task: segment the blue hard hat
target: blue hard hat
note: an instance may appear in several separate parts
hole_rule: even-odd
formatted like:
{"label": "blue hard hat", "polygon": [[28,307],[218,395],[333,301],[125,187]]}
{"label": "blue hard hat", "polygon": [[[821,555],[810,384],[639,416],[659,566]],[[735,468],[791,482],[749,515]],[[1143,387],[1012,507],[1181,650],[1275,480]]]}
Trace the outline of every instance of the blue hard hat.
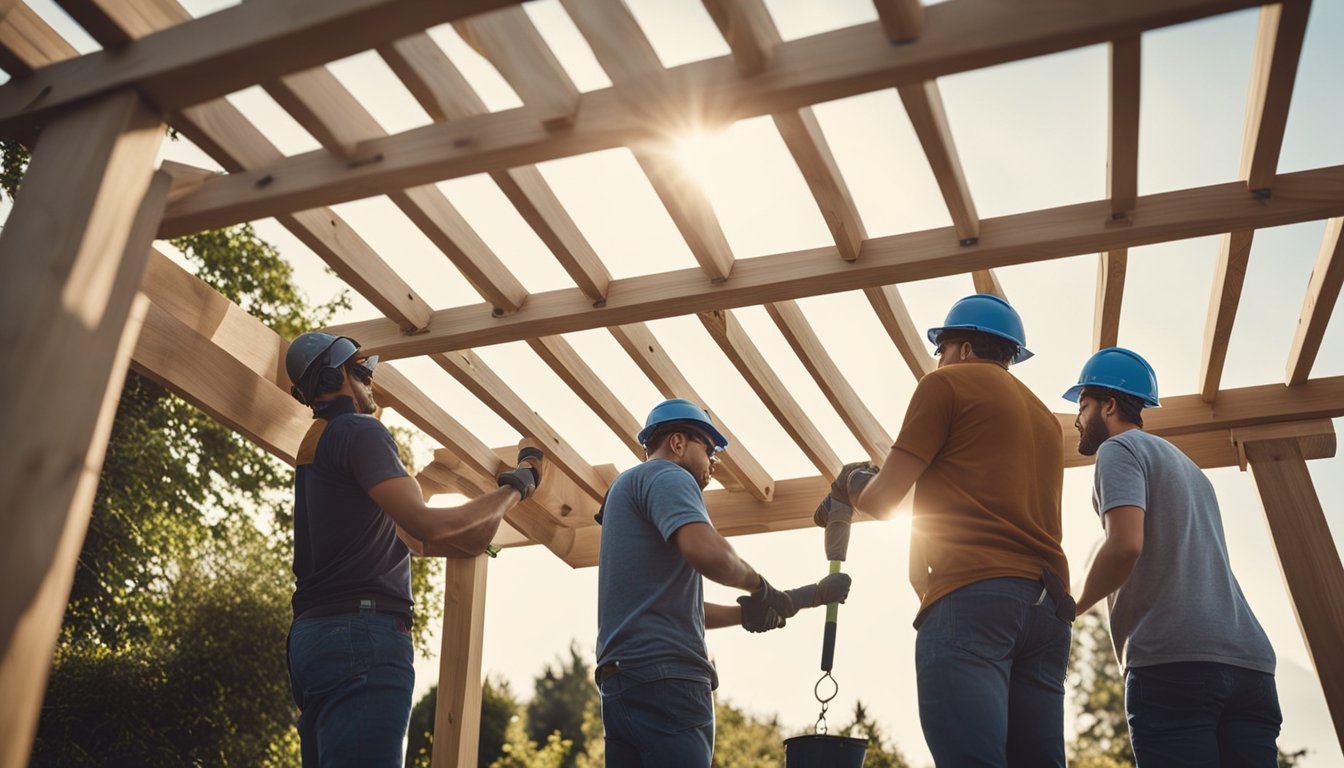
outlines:
{"label": "blue hard hat", "polygon": [[1160,407],[1156,375],[1150,364],[1142,357],[1133,351],[1118,347],[1108,347],[1100,350],[1091,356],[1083,366],[1078,383],[1065,392],[1063,396],[1066,400],[1077,403],[1083,389],[1090,387],[1110,389],[1140,398],[1145,407]]}
{"label": "blue hard hat", "polygon": [[1021,318],[1008,302],[993,294],[974,294],[957,301],[949,311],[943,325],[928,330],[927,335],[930,342],[936,344],[939,335],[948,330],[964,330],[981,332],[1009,340],[1017,344],[1019,350],[1012,360],[1013,364],[1023,362],[1034,355],[1026,349],[1025,332]]}
{"label": "blue hard hat", "polygon": [[[294,339],[286,354],[286,371],[293,385],[291,392],[302,403],[309,404],[313,398],[319,371],[325,368],[337,369],[355,356],[360,347],[359,343],[350,338],[321,332],[307,332]],[[370,373],[377,364],[378,356],[371,356],[362,363]]]}
{"label": "blue hard hat", "polygon": [[664,400],[651,410],[646,420],[644,428],[637,434],[637,441],[644,446],[658,426],[672,422],[692,422],[709,434],[715,446],[716,452],[721,451],[727,447],[728,441],[716,428],[705,411],[691,401],[680,398]]}

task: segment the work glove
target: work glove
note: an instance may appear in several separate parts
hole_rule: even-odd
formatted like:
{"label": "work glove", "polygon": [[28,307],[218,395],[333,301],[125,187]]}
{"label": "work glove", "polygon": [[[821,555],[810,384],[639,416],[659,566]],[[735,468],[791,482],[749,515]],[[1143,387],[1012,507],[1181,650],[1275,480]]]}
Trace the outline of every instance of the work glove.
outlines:
{"label": "work glove", "polygon": [[854,501],[860,496],[863,489],[879,471],[878,467],[871,462],[863,461],[844,465],[831,486],[830,496],[834,500],[851,508],[855,506]]}
{"label": "work glove", "polygon": [[786,617],[794,615],[797,611],[788,595],[775,589],[762,577],[760,588],[748,595],[736,599],[741,608],[742,618],[742,625],[748,632],[759,633],[784,627]]}
{"label": "work glove", "polygon": [[518,466],[512,469],[500,473],[497,477],[497,482],[500,487],[509,486],[520,492],[521,500],[526,500],[532,495],[540,481],[540,474],[539,469],[527,463],[528,459],[540,462],[545,456],[540,449],[531,446],[520,449],[518,456]]}
{"label": "work glove", "polygon": [[845,561],[849,539],[850,527],[854,512],[852,507],[836,500],[829,492],[814,513],[814,524],[825,528],[825,537],[824,542],[827,560]]}
{"label": "work glove", "polygon": [[[819,582],[784,591],[792,603],[794,612],[800,609],[845,602],[851,586],[851,577],[844,573],[835,573],[827,575]],[[792,617],[792,613],[784,618]]]}

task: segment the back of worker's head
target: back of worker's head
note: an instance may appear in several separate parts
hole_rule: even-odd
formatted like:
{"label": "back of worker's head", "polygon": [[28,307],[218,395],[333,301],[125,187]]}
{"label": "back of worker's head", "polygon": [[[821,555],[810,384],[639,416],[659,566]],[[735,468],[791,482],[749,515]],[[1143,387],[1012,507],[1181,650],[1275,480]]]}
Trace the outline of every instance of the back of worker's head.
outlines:
{"label": "back of worker's head", "polygon": [[1022,362],[1034,355],[1026,347],[1026,336],[1021,317],[1006,300],[991,294],[975,294],[958,300],[949,311],[943,324],[928,330],[927,337],[934,345],[969,342],[976,357],[1008,365]]}
{"label": "back of worker's head", "polygon": [[[340,390],[344,382],[343,366],[354,360],[360,344],[352,339],[321,332],[310,332],[299,335],[291,344],[286,354],[286,370],[291,382],[291,394],[301,403],[312,406],[323,396]],[[360,363],[370,374],[378,359],[374,356]]]}
{"label": "back of worker's head", "polygon": [[675,433],[690,433],[702,435],[712,442],[715,452],[721,451],[728,446],[728,441],[715,426],[707,413],[697,405],[688,400],[680,398],[673,398],[661,402],[650,411],[643,428],[636,438],[650,455],[656,452],[668,435]]}
{"label": "back of worker's head", "polygon": [[1077,403],[1081,397],[1099,400],[1115,399],[1117,406],[1116,416],[1122,421],[1143,427],[1142,410],[1147,407],[1160,407],[1156,375],[1150,364],[1140,355],[1130,350],[1118,347],[1108,347],[1093,354],[1083,366],[1078,382],[1062,395],[1066,400]]}

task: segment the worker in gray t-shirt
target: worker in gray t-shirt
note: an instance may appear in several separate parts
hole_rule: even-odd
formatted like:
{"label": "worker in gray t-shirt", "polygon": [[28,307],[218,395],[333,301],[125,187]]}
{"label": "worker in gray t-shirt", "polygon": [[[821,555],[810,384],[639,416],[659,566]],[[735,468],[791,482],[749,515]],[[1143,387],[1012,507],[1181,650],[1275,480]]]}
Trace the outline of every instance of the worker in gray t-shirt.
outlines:
{"label": "worker in gray t-shirt", "polygon": [[1142,409],[1159,406],[1155,372],[1142,356],[1117,347],[1100,350],[1087,361],[1078,382],[1063,397],[1078,404],[1079,452],[1097,457],[1093,501],[1106,535],[1089,570],[1077,605],[1080,614],[1106,596],[1115,650],[1125,673],[1127,715],[1136,762],[1140,768],[1174,765],[1277,766],[1276,740],[1282,720],[1274,680],[1275,654],[1231,570],[1218,503],[1209,480],[1188,457],[1168,441],[1143,431]]}

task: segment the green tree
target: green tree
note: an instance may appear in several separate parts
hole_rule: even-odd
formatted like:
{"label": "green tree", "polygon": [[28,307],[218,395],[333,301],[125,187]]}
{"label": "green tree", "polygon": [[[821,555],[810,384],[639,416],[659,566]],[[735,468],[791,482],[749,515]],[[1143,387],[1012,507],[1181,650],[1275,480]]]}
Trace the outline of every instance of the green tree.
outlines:
{"label": "green tree", "polygon": [[[477,766],[488,766],[504,755],[503,746],[506,742],[508,725],[520,716],[520,705],[507,680],[488,677],[483,682]],[[433,733],[436,715],[437,689],[435,684],[414,707],[411,715],[405,768],[428,768],[431,762],[433,747]]]}
{"label": "green tree", "polygon": [[605,732],[601,717],[601,708],[600,701],[594,701],[587,704],[584,709],[583,718],[582,734],[585,742],[585,748],[583,752],[576,755],[575,761],[576,768],[603,768],[605,764]]}
{"label": "green tree", "polygon": [[576,641],[571,641],[569,663],[558,660],[554,669],[549,663],[535,680],[535,695],[527,707],[527,735],[538,744],[545,742],[552,733],[559,733],[564,739],[573,743],[573,753],[564,760],[563,768],[574,768],[577,754],[585,753],[586,737],[583,731],[583,714],[587,706],[599,703],[600,695],[593,681],[592,669],[583,658]]}
{"label": "green tree", "polygon": [[508,724],[502,756],[490,764],[489,768],[562,768],[569,759],[573,744],[571,740],[563,738],[558,731],[552,731],[547,737],[545,746],[540,747],[527,737],[527,729],[522,718],[515,718]]}
{"label": "green tree", "polygon": [[726,701],[715,699],[715,747],[712,768],[775,768],[784,764],[783,735],[776,715],[763,720],[736,708]]}
{"label": "green tree", "polygon": [[867,739],[868,745],[865,755],[864,768],[910,768],[909,764],[894,743],[889,740],[875,720],[872,719],[862,702],[858,701],[855,706],[853,722],[839,730],[839,735]]}

